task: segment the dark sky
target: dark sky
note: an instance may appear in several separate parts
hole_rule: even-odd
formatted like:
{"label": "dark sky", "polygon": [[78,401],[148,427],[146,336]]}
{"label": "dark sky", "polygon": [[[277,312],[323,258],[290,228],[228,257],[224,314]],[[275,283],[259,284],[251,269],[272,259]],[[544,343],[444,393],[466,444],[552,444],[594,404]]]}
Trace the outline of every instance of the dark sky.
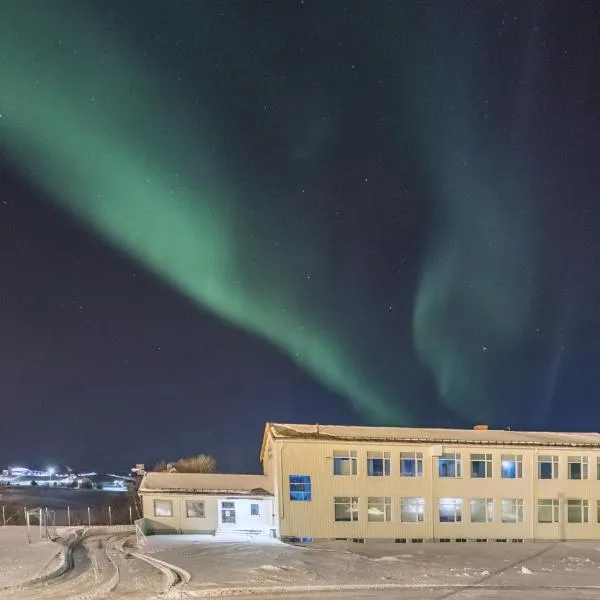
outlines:
{"label": "dark sky", "polygon": [[67,464],[81,468],[111,469],[203,452],[213,453],[224,470],[256,470],[262,427],[267,420],[467,427],[482,421],[498,427],[597,431],[600,387],[599,284],[600,82],[599,4],[594,1],[285,1],[276,2],[116,1],[5,1],[0,37],[0,463]]}

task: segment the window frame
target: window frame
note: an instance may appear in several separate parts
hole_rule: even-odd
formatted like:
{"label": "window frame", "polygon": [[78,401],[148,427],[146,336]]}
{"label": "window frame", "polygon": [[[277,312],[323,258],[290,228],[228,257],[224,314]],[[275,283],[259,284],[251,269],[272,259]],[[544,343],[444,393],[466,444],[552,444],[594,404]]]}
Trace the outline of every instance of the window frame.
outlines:
{"label": "window frame", "polygon": [[[455,452],[453,453],[443,453],[438,459],[438,478],[443,478],[458,479],[462,477],[462,456],[460,452]],[[453,463],[453,475],[446,474],[442,474],[442,461],[445,464]]]}
{"label": "window frame", "polygon": [[[463,499],[454,497],[446,497],[438,499],[438,517],[439,523],[450,524],[462,523],[463,509]],[[455,519],[451,520],[442,520],[442,504],[448,504],[454,507],[453,515]]]}
{"label": "window frame", "polygon": [[[494,523],[494,498],[487,498],[472,498],[469,500],[470,518],[470,523],[483,524]],[[485,515],[484,520],[473,520],[473,504],[477,502],[483,503],[483,507]]]}
{"label": "window frame", "polygon": [[290,501],[308,502],[312,501],[312,480],[310,475],[299,475],[291,474],[288,476],[289,492],[289,497]]}
{"label": "window frame", "polygon": [[[387,496],[379,497],[373,497],[367,497],[367,521],[375,523],[388,523],[392,521],[392,498]],[[376,507],[382,507],[381,515],[384,517],[381,519],[376,519],[372,518],[371,509]]]}
{"label": "window frame", "polygon": [[[522,498],[500,498],[500,522],[504,524],[519,524],[524,522],[524,503]],[[510,502],[511,504],[511,509],[514,509],[515,520],[510,519],[505,519],[504,515],[506,514],[504,508],[504,504]]]}
{"label": "window frame", "polygon": [[[425,503],[425,497],[400,497],[400,508],[399,519],[401,523],[424,523]],[[415,519],[410,519],[406,520],[403,518],[403,514],[410,504],[414,505],[414,511],[408,511],[409,513],[413,512]]]}
{"label": "window frame", "polygon": [[[588,456],[582,455],[577,456],[573,455],[567,457],[567,476],[569,480],[577,481],[581,481],[589,479],[589,461]],[[571,467],[575,465],[579,465],[580,471],[580,477],[572,477],[572,471]]]}
{"label": "window frame", "polygon": [[[493,455],[490,453],[471,453],[469,458],[470,468],[470,477],[474,479],[485,479],[493,477]],[[479,463],[483,463],[483,469],[484,473],[482,476],[478,475],[474,475],[473,465],[475,462]],[[484,457],[482,458],[474,458],[476,457]]]}
{"label": "window frame", "polygon": [[[558,499],[551,499],[537,498],[537,524],[555,524],[559,523],[560,519],[560,503]],[[540,515],[540,511],[544,508],[549,509],[551,514],[551,520],[541,520]]]}
{"label": "window frame", "polygon": [[[206,508],[204,500],[195,500],[185,499],[186,518],[189,519],[202,518],[202,519],[206,518]],[[201,505],[201,516],[190,516],[190,504]]]}
{"label": "window frame", "polygon": [[[537,476],[538,480],[554,480],[559,478],[559,455],[539,455],[537,463]],[[551,476],[549,477],[542,477],[542,465],[546,464],[550,464]]]}
{"label": "window frame", "polygon": [[[339,523],[355,523],[359,521],[359,496],[352,496],[334,497],[334,498],[334,522]],[[347,506],[347,511],[350,516],[349,519],[338,518],[337,508],[343,506]]]}
{"label": "window frame", "polygon": [[[424,473],[424,467],[423,452],[399,452],[399,469],[400,477],[415,478],[423,477]],[[407,462],[412,462],[414,467],[413,473],[405,472],[403,470],[403,465]]]}
{"label": "window frame", "polygon": [[[346,477],[358,475],[358,459],[356,450],[335,450],[334,448],[332,455],[333,471],[333,475],[337,477]],[[340,472],[336,472],[336,467],[339,465],[348,465],[348,473]]]}
{"label": "window frame", "polygon": [[[387,477],[391,476],[391,452],[387,451],[367,451],[367,477]],[[376,464],[372,461],[381,461],[381,473],[375,473],[374,465]]]}
{"label": "window frame", "polygon": [[[500,471],[501,479],[523,479],[523,455],[515,454],[502,454],[501,457],[501,466]],[[511,463],[514,467],[514,476],[507,475],[505,469],[507,467],[507,463]]]}
{"label": "window frame", "polygon": [[[586,499],[567,499],[567,524],[589,524],[589,501]],[[581,520],[571,520],[571,515],[570,508],[579,508]]]}
{"label": "window frame", "polygon": [[[174,515],[174,507],[172,499],[153,499],[153,507],[154,517],[163,518],[172,518]],[[157,514],[157,505],[162,504],[169,505],[170,509],[169,510],[170,514]]]}

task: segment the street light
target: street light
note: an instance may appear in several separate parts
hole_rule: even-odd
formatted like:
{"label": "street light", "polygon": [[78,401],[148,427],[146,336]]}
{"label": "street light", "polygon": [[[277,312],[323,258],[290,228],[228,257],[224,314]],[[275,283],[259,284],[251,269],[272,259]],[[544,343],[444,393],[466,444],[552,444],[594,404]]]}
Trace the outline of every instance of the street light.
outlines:
{"label": "street light", "polygon": [[51,486],[52,482],[52,476],[56,471],[54,467],[50,467],[49,469],[48,467],[48,472],[50,477],[49,482],[49,486]]}

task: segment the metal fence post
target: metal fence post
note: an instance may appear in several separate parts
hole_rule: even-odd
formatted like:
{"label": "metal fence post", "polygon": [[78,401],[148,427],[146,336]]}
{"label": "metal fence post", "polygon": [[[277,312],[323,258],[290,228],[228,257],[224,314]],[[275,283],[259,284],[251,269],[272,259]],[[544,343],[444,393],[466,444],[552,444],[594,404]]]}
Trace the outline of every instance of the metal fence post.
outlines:
{"label": "metal fence post", "polygon": [[68,506],[67,505],[67,511],[68,525],[70,528],[71,524],[70,511],[70,507]]}
{"label": "metal fence post", "polygon": [[110,504],[108,508],[109,522],[109,526],[112,526],[112,514],[111,507]]}
{"label": "metal fence post", "polygon": [[130,524],[134,523],[133,522],[132,515],[132,507],[130,504],[129,509],[129,516]]}
{"label": "metal fence post", "polygon": [[89,505],[87,509],[88,513],[88,526],[91,526],[91,513]]}
{"label": "metal fence post", "polygon": [[6,525],[5,511],[5,507],[3,504],[2,509],[2,513],[3,525]]}

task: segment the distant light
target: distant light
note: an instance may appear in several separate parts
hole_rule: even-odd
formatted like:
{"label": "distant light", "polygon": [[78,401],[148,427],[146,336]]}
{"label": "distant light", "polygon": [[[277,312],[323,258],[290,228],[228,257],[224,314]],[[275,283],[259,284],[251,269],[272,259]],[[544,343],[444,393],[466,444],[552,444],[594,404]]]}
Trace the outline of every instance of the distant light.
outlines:
{"label": "distant light", "polygon": [[49,474],[51,476],[56,473],[56,471],[55,467],[49,467],[47,470],[47,471]]}

